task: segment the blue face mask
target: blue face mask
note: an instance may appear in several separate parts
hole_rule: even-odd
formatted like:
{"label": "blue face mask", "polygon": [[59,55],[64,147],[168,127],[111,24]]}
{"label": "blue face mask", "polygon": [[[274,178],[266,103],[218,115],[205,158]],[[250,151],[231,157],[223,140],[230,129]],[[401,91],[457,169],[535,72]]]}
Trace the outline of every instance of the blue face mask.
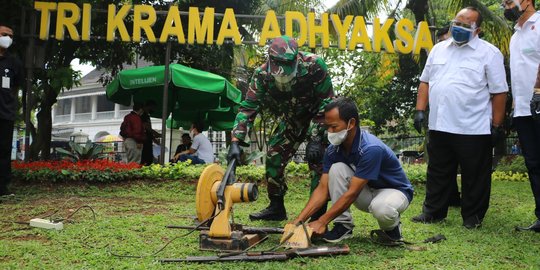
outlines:
{"label": "blue face mask", "polygon": [[459,26],[452,26],[451,32],[453,40],[454,40],[456,44],[461,46],[461,45],[465,44],[471,40],[473,35],[474,30]]}

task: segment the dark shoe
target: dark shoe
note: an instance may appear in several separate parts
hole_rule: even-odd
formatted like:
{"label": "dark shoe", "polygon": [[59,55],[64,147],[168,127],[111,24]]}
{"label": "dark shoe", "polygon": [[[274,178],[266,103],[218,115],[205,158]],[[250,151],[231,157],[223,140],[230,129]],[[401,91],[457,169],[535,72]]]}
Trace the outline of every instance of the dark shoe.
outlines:
{"label": "dark shoe", "polygon": [[399,223],[396,227],[391,230],[384,230],[384,232],[391,240],[395,241],[399,241],[403,240],[402,237],[401,232],[400,225]]}
{"label": "dark shoe", "polygon": [[419,215],[414,217],[411,219],[413,222],[422,223],[436,223],[441,221],[445,219],[443,218],[436,218],[430,215],[423,213]]}
{"label": "dark shoe", "polygon": [[343,224],[339,223],[335,223],[333,229],[323,234],[322,239],[327,242],[332,243],[337,243],[345,239],[353,238],[353,234],[352,229],[346,228]]}
{"label": "dark shoe", "polygon": [[15,195],[6,187],[1,187],[0,190],[0,196],[2,196]]}
{"label": "dark shoe", "polygon": [[249,217],[252,220],[259,220],[278,221],[282,221],[287,219],[286,209],[285,209],[283,196],[270,196],[270,205],[263,210],[257,213],[250,214]]}
{"label": "dark shoe", "polygon": [[474,217],[467,218],[467,219],[463,221],[463,226],[467,229],[476,229],[481,227],[482,220],[477,217],[478,216],[472,216]]}
{"label": "dark shoe", "polygon": [[536,232],[540,232],[540,219],[539,219],[534,222],[534,223],[527,227],[516,227],[516,230],[521,231],[525,231],[530,230]]}

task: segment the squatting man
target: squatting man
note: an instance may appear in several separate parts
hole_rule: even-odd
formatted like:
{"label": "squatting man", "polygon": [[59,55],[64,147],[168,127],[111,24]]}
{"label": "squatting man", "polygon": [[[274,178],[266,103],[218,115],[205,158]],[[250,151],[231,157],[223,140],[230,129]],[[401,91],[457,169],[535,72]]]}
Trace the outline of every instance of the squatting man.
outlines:
{"label": "squatting man", "polygon": [[[402,240],[400,228],[400,216],[408,207],[413,197],[413,188],[393,151],[379,139],[373,135],[359,128],[359,121],[358,110],[354,102],[349,99],[341,97],[331,102],[325,107],[324,114],[328,137],[331,144],[327,149],[324,156],[323,171],[319,184],[311,196],[305,207],[292,223],[297,224],[304,222],[331,198],[332,204],[331,208],[317,220],[307,224],[313,231],[314,236],[321,236],[326,242],[338,242],[344,239],[352,237],[353,222],[349,208],[352,204],[362,211],[371,213],[377,221],[387,240],[396,241]],[[335,224],[331,231],[327,231],[327,226],[333,219]]]}

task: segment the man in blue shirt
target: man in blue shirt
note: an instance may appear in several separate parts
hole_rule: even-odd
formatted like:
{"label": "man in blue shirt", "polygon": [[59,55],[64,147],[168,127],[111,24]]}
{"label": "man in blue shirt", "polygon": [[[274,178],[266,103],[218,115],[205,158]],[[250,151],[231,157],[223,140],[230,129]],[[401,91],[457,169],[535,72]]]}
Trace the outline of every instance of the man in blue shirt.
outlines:
{"label": "man in blue shirt", "polygon": [[[327,148],[324,158],[323,173],[319,184],[303,210],[293,223],[298,224],[305,221],[330,199],[333,205],[328,211],[317,220],[308,224],[313,230],[314,235],[321,235],[326,242],[338,242],[344,239],[352,237],[353,222],[349,208],[352,205],[363,211],[371,213],[377,220],[382,231],[393,241],[398,241],[402,240],[400,228],[400,214],[406,210],[413,198],[413,188],[393,151],[376,137],[359,128],[359,121],[358,110],[354,102],[346,98],[339,98],[329,103],[325,108],[325,123],[327,127],[329,141],[332,145]],[[327,232],[327,224],[333,220],[335,224],[333,230]]]}

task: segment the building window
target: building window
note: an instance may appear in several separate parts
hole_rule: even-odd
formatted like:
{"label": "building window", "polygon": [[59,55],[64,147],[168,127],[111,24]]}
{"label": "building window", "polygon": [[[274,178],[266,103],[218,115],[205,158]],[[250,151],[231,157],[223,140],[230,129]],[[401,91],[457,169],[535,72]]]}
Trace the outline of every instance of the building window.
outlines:
{"label": "building window", "polygon": [[75,98],[76,112],[77,113],[90,113],[91,111],[91,97],[87,96],[85,97],[79,97]]}
{"label": "building window", "polygon": [[72,99],[60,99],[62,100],[58,100],[57,104],[56,115],[69,115],[71,111],[71,109]]}
{"label": "building window", "polygon": [[101,112],[114,111],[115,104],[111,101],[108,100],[105,95],[99,95],[97,98],[97,112]]}

